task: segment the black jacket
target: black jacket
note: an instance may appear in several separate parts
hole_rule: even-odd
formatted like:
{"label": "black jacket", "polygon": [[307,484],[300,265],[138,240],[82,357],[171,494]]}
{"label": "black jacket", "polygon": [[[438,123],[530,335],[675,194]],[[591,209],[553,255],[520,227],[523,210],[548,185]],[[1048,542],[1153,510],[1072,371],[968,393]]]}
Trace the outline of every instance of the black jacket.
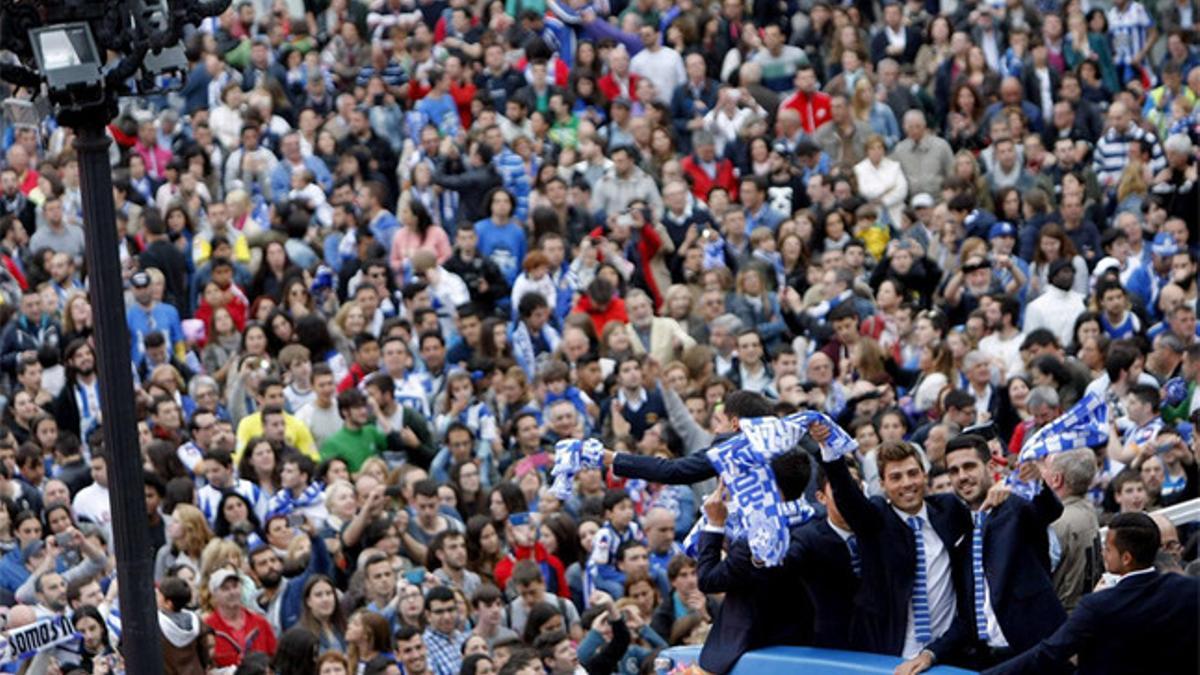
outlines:
{"label": "black jacket", "polygon": [[165,276],[165,289],[163,301],[173,305],[178,311],[181,317],[190,316],[188,289],[188,260],[177,246],[164,239],[150,243],[139,257],[141,269],[158,268]]}
{"label": "black jacket", "polygon": [[699,665],[709,673],[727,673],[745,652],[764,646],[811,644],[813,609],[806,591],[798,576],[784,566],[769,568],[761,567],[754,562],[746,540],[742,539],[730,543],[726,557],[721,558],[724,535],[702,531],[699,542],[698,571],[699,589],[706,593],[724,593],[725,597],[700,654]]}
{"label": "black jacket", "polygon": [[853,574],[848,545],[832,528],[826,518],[812,520],[801,528],[793,528],[786,561],[788,571],[800,577],[807,588],[814,610],[813,646],[831,649],[849,649],[851,615],[860,580]]}
{"label": "black jacket", "polygon": [[477,254],[472,260],[464,260],[456,249],[453,256],[444,264],[446,270],[459,276],[466,285],[473,302],[483,309],[494,308],[501,301],[509,297],[509,286],[503,274],[494,262]]}
{"label": "black jacket", "polygon": [[[1058,598],[1051,575],[1047,529],[1062,513],[1062,504],[1050,489],[1044,487],[1031,502],[1013,496],[990,512],[983,524],[983,565],[993,610],[1005,638],[1011,648],[1017,652],[1026,650],[1053,634],[1068,617]],[[962,568],[959,573],[968,581],[961,589],[957,599],[958,612],[964,618],[955,637],[968,656],[963,665],[972,663],[970,652],[983,647],[975,634],[975,607],[973,593],[972,558],[969,553],[959,561]]]}
{"label": "black jacket", "polygon": [[433,182],[441,187],[459,192],[461,196],[459,218],[461,222],[474,222],[488,217],[483,197],[491,189],[501,186],[503,180],[491,163],[481,167],[464,167],[461,162],[450,162],[443,159],[433,177]]}
{"label": "black jacket", "polygon": [[[867,498],[851,476],[844,461],[823,463],[838,509],[858,538],[862,568],[861,586],[855,600],[851,624],[851,647],[855,650],[897,655],[903,651],[909,611],[915,580],[916,552],[912,530],[894,511],[892,506],[881,497]],[[949,555],[955,590],[963,587],[961,559],[970,554],[971,515],[966,506],[954,495],[926,495],[925,502],[930,525],[942,541]],[[957,629],[952,623],[946,634],[925,646],[942,661],[954,646],[953,635]]]}
{"label": "black jacket", "polygon": [[[1153,570],[1125,578],[1114,587],[1085,595],[1065,623],[1052,635],[1018,656],[992,669],[985,671],[985,675],[1077,673],[1084,675],[1147,673],[1162,675],[1192,675],[1200,670],[1200,661],[1196,647],[1196,637],[1200,622],[1200,580],[1173,573],[1160,574]],[[1077,670],[1068,660],[1078,655]]]}

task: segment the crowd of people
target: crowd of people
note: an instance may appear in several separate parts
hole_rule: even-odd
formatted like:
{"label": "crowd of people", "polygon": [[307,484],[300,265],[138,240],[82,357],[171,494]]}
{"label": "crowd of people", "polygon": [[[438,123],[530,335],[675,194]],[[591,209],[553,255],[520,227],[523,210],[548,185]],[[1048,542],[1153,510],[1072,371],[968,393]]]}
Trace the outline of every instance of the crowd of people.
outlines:
{"label": "crowd of people", "polygon": [[[1155,510],[1200,497],[1200,329],[1197,325],[1200,125],[1200,7],[1195,0],[1006,0],[721,0],[241,0],[188,33],[188,77],[165,94],[127,100],[109,129],[126,308],[90,304],[78,162],[71,130],[53,122],[5,129],[0,178],[0,611],[8,631],[66,614],[82,636],[0,664],[5,672],[110,674],[123,671],[104,424],[137,424],[167,673],[483,675],[655,672],[668,645],[702,645],[699,668],[726,673],[745,651],[770,644],[806,644],[896,655],[907,674],[941,663],[1009,672],[1195,672],[1197,539]],[[805,496],[815,515],[793,527],[784,564],[764,567],[724,525],[730,509],[705,451],[739,432],[739,419],[818,410],[859,444],[851,458],[828,457],[821,425],[773,471],[784,497]],[[126,312],[138,419],[103,420],[93,325],[95,311]],[[1109,406],[1108,442],[1018,466],[1016,458],[1034,434],[1092,393]],[[606,467],[579,471],[568,499],[549,490],[557,441],[601,438]],[[1007,475],[1035,483],[1033,495],[1009,494]]]}

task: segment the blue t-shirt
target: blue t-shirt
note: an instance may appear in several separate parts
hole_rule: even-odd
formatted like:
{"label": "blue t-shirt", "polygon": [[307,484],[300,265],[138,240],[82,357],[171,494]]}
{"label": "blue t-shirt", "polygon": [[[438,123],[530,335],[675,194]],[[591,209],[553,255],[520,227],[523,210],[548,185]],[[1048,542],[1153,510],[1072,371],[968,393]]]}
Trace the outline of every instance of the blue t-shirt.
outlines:
{"label": "blue t-shirt", "polygon": [[399,223],[395,216],[390,212],[383,210],[370,222],[369,226],[377,242],[386,250],[390,249],[395,232],[399,229]]}
{"label": "blue t-shirt", "polygon": [[509,284],[513,283],[519,272],[527,250],[527,242],[524,230],[512,220],[506,225],[498,225],[488,218],[475,223],[475,228],[478,239],[478,249],[481,255],[485,256],[498,266]]}
{"label": "blue t-shirt", "polygon": [[461,129],[460,119],[456,106],[452,97],[447,94],[440,97],[426,96],[417,103],[416,110],[427,116],[436,127],[442,136],[455,136]]}
{"label": "blue t-shirt", "polygon": [[176,344],[184,340],[181,323],[178,312],[172,305],[159,302],[148,310],[140,305],[135,304],[127,310],[127,323],[131,340],[131,358],[134,363],[140,363],[144,354],[145,337],[154,332],[161,332],[166,339],[169,352],[173,352]]}

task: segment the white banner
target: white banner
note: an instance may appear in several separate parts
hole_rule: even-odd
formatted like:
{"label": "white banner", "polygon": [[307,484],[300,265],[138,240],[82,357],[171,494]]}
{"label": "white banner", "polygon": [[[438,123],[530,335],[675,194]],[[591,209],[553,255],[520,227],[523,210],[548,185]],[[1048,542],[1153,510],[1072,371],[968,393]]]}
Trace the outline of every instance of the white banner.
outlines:
{"label": "white banner", "polygon": [[44,650],[70,641],[78,637],[71,618],[64,616],[54,616],[7,632],[0,636],[0,665],[24,660]]}

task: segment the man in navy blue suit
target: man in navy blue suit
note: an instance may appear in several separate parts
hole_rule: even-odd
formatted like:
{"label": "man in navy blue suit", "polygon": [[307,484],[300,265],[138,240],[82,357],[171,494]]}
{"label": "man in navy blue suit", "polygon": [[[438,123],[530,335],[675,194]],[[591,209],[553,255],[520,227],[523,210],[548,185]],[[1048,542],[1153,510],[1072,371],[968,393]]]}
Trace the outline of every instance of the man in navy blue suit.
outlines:
{"label": "man in navy blue suit", "polygon": [[[1052,635],[1018,656],[987,671],[983,675],[1035,674],[1076,672],[1080,675],[1097,675],[1139,673],[1193,675],[1200,670],[1200,660],[1196,647],[1196,636],[1200,626],[1200,580],[1172,573],[1160,574],[1152,566],[1160,546],[1160,533],[1152,518],[1144,513],[1119,514],[1109,525],[1103,551],[1106,569],[1115,579],[1108,588],[1084,596],[1066,622]],[[1071,657],[1077,657],[1077,666],[1072,666]]]}
{"label": "man in navy blue suit", "polygon": [[[629,453],[616,453],[607,449],[604,454],[605,466],[611,466],[615,475],[628,478],[638,478],[657,483],[673,485],[689,485],[716,477],[716,470],[709,461],[705,452],[697,452],[681,458],[667,459]],[[713,412],[715,437],[714,445],[720,443],[739,431],[739,419],[744,418],[765,417],[773,414],[772,404],[762,395],[745,391],[736,391],[729,394],[724,403],[717,406]]]}
{"label": "man in navy blue suit", "polygon": [[792,531],[786,562],[787,569],[798,576],[806,586],[814,608],[813,646],[834,649],[850,649],[850,625],[855,596],[859,588],[862,564],[856,536],[837,508],[826,473],[819,465],[815,479],[817,500],[825,509],[827,517],[813,520]]}
{"label": "man in navy blue suit", "polygon": [[934,662],[945,658],[954,647],[952,625],[956,619],[956,589],[961,587],[961,559],[968,554],[972,522],[969,509],[954,495],[926,495],[926,473],[915,446],[905,442],[885,442],[877,451],[878,468],[885,497],[867,498],[849,472],[845,459],[833,457],[825,444],[830,429],[818,424],[811,427],[809,433],[821,445],[822,457],[837,508],[856,534],[861,561],[861,586],[855,598],[850,630],[852,649],[913,658],[925,650]]}
{"label": "man in navy blue suit", "polygon": [[[764,567],[754,560],[745,538],[729,542],[726,556],[722,560],[722,550],[725,543],[724,527],[727,516],[723,486],[718,481],[717,489],[703,504],[708,523],[700,534],[698,549],[698,588],[705,593],[724,593],[725,597],[700,654],[699,664],[706,672],[727,673],[745,651],[771,645],[802,645],[811,643],[813,611],[805,589],[797,575],[786,566]],[[797,500],[804,492],[812,475],[810,461],[805,451],[793,450],[772,459],[771,466],[783,500]]]}
{"label": "man in navy blue suit", "polygon": [[[992,488],[991,455],[987,441],[981,435],[965,434],[953,438],[947,445],[944,459],[957,496],[970,507],[974,524],[967,555],[960,559],[960,577],[966,580],[956,601],[960,619],[945,638],[955,653],[946,659],[957,665],[978,669],[994,665],[1031,647],[1052,634],[1066,619],[1066,614],[1056,594],[1051,575],[1047,529],[1062,513],[1063,507],[1053,492],[1038,480],[1039,489],[1032,501],[1013,497],[993,508],[984,508],[985,499]],[[911,672],[920,672],[932,666],[929,654],[924,652],[902,667]],[[1026,464],[1025,476],[1036,477],[1034,464]]]}

